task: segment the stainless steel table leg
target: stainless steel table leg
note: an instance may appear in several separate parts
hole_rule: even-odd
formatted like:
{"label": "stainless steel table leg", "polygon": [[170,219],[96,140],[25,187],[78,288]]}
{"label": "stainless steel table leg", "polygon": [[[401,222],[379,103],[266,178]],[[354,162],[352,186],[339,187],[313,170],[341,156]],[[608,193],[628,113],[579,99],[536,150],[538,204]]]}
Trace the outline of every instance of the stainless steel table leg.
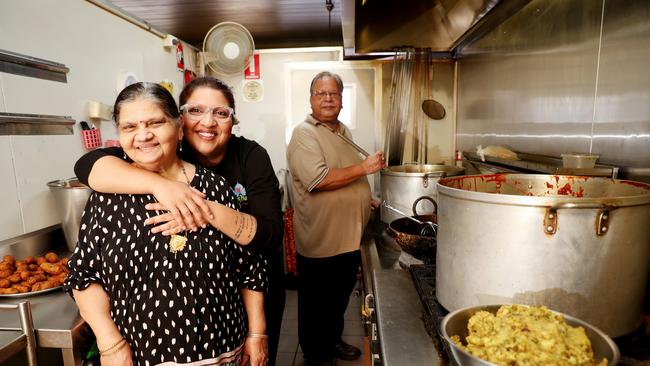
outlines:
{"label": "stainless steel table leg", "polygon": [[82,365],[82,361],[80,352],[74,352],[74,349],[70,348],[63,348],[62,351],[63,365],[66,366],[80,366]]}
{"label": "stainless steel table leg", "polygon": [[26,336],[26,348],[27,362],[28,366],[37,366],[36,341],[32,317],[30,302],[29,301],[25,301],[18,304],[18,308],[20,320],[22,330]]}

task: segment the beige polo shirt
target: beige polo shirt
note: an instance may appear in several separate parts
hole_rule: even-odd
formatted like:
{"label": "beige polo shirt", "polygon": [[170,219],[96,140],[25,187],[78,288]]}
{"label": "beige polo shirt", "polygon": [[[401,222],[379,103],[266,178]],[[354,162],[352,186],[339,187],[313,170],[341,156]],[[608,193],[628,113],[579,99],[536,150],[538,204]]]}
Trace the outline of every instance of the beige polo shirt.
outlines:
{"label": "beige polo shirt", "polygon": [[[288,164],[292,179],[291,187],[294,212],[294,230],[297,252],[306,257],[317,258],[327,257],[358,250],[364,229],[368,222],[370,215],[371,192],[367,177],[362,177],[342,188],[326,191],[314,191],[314,187],[321,182],[331,168],[343,168],[358,164],[363,161],[357,151],[310,115],[294,129],[287,151]],[[350,131],[341,123],[341,133],[352,139]]]}

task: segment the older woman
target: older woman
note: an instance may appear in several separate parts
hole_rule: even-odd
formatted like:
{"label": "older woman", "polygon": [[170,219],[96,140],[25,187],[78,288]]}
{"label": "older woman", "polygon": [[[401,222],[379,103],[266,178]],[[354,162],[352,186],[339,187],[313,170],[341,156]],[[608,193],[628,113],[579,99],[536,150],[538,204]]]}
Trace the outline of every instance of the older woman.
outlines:
{"label": "older woman", "polygon": [[[74,167],[77,177],[96,191],[111,193],[128,193],[153,194],[159,203],[148,207],[171,212],[160,217],[153,217],[146,222],[153,225],[164,222],[151,230],[167,235],[178,233],[182,226],[192,229],[202,226],[211,215],[218,218],[214,225],[237,243],[253,251],[262,253],[269,263],[269,285],[264,300],[268,339],[269,365],[274,366],[279,342],[279,337],[285,300],[283,256],[282,249],[283,223],[278,182],[268,154],[264,148],[254,141],[232,134],[233,125],[237,123],[235,116],[235,99],[231,88],[222,81],[212,77],[200,77],[193,80],[183,88],[179,98],[182,111],[183,135],[181,158],[200,165],[225,178],[236,195],[242,212],[233,210],[223,205],[207,202],[194,191],[183,184],[126,163],[122,149],[118,148],[98,149],[85,154]],[[227,109],[230,113],[229,118],[219,117]],[[177,220],[167,221],[173,215]],[[116,181],[116,175],[124,178]]]}
{"label": "older woman", "polygon": [[[262,291],[266,285],[265,263],[259,255],[252,255],[222,232],[210,226],[170,237],[155,233],[144,226],[144,221],[157,213],[145,209],[145,205],[157,202],[151,194],[105,194],[94,192],[89,199],[82,220],[78,244],[69,262],[70,271],[65,288],[72,292],[82,316],[96,334],[102,365],[237,365],[250,360],[251,365],[264,365],[266,361],[265,326]],[[171,95],[158,84],[138,83],[125,88],[118,96],[113,110],[122,148],[135,166],[202,191],[208,199],[230,208],[235,208],[237,203],[224,178],[186,162],[177,157],[177,149],[183,136],[178,109]],[[231,111],[219,110],[223,119]]]}

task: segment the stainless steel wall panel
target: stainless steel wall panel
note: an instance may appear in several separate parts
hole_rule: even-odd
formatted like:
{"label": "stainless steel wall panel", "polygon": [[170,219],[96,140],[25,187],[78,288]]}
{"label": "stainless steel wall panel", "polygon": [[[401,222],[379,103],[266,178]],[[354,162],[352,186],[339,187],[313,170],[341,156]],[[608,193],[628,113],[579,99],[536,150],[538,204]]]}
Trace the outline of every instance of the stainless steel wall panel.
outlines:
{"label": "stainless steel wall panel", "polygon": [[[457,145],[460,150],[474,150],[477,145],[501,144],[523,152],[556,156],[564,152],[593,152],[601,155],[600,161],[625,166],[650,167],[650,70],[650,2],[645,0],[616,1],[548,0],[534,0],[478,42],[463,48],[459,61],[457,128]],[[604,25],[601,39],[601,19]]]}
{"label": "stainless steel wall panel", "polygon": [[607,0],[605,7],[595,119],[593,149],[609,162],[620,165],[636,167],[650,167],[650,2],[642,0],[632,1],[621,1]]}
{"label": "stainless steel wall panel", "polygon": [[[539,0],[533,1],[487,36],[465,50],[460,62],[459,96],[457,137],[459,147],[464,150],[473,150],[478,145],[500,144],[508,146],[515,150],[539,154],[556,155],[569,151],[588,151],[590,143],[597,67],[598,41],[600,26],[600,9],[597,2]],[[575,24],[578,19],[580,26]]]}

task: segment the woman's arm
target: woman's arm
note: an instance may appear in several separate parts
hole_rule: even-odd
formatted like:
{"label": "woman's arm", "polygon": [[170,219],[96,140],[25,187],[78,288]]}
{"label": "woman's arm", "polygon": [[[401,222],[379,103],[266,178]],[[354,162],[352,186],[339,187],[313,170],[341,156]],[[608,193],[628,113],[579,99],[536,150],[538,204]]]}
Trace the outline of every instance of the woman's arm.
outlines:
{"label": "woman's arm", "polygon": [[102,365],[132,365],[132,354],[129,344],[115,347],[116,351],[112,351],[111,348],[122,340],[122,336],[116,325],[110,315],[110,304],[108,296],[101,286],[97,283],[93,283],[83,290],[72,290],[76,302],[80,312],[81,317],[88,323],[96,336],[98,349],[102,351],[107,350],[107,354],[101,356],[101,361]]}
{"label": "woman's arm", "polygon": [[199,226],[205,226],[211,213],[202,193],[182,183],[168,180],[155,173],[133,166],[119,157],[122,150],[117,148],[109,148],[90,152],[81,157],[75,165],[75,172],[82,183],[85,183],[98,192],[111,193],[144,194],[153,194],[170,212],[177,221],[194,230]]}
{"label": "woman's arm", "polygon": [[284,230],[284,223],[281,208],[281,197],[278,181],[269,156],[265,149],[257,144],[244,159],[244,176],[246,177],[248,205],[246,212],[255,217],[257,228],[248,248],[255,252],[271,253],[281,248]]}
{"label": "woman's arm", "polygon": [[242,360],[242,365],[246,365],[246,361],[250,361],[250,366],[262,366],[266,364],[268,353],[268,346],[266,334],[266,324],[264,310],[264,296],[262,292],[252,290],[243,288],[241,292],[248,320],[248,332],[244,348]]}
{"label": "woman's arm", "polygon": [[[241,245],[248,245],[252,240],[257,230],[257,222],[255,217],[241,212],[217,202],[211,201],[206,201],[209,208],[212,214],[212,218],[207,222],[237,243]],[[161,233],[166,236],[180,233],[185,230],[174,217],[170,213],[166,213],[149,218],[143,223],[146,225],[157,225],[150,230],[154,233]],[[145,206],[146,210],[152,210],[167,211],[166,206],[160,203],[152,203]]]}

